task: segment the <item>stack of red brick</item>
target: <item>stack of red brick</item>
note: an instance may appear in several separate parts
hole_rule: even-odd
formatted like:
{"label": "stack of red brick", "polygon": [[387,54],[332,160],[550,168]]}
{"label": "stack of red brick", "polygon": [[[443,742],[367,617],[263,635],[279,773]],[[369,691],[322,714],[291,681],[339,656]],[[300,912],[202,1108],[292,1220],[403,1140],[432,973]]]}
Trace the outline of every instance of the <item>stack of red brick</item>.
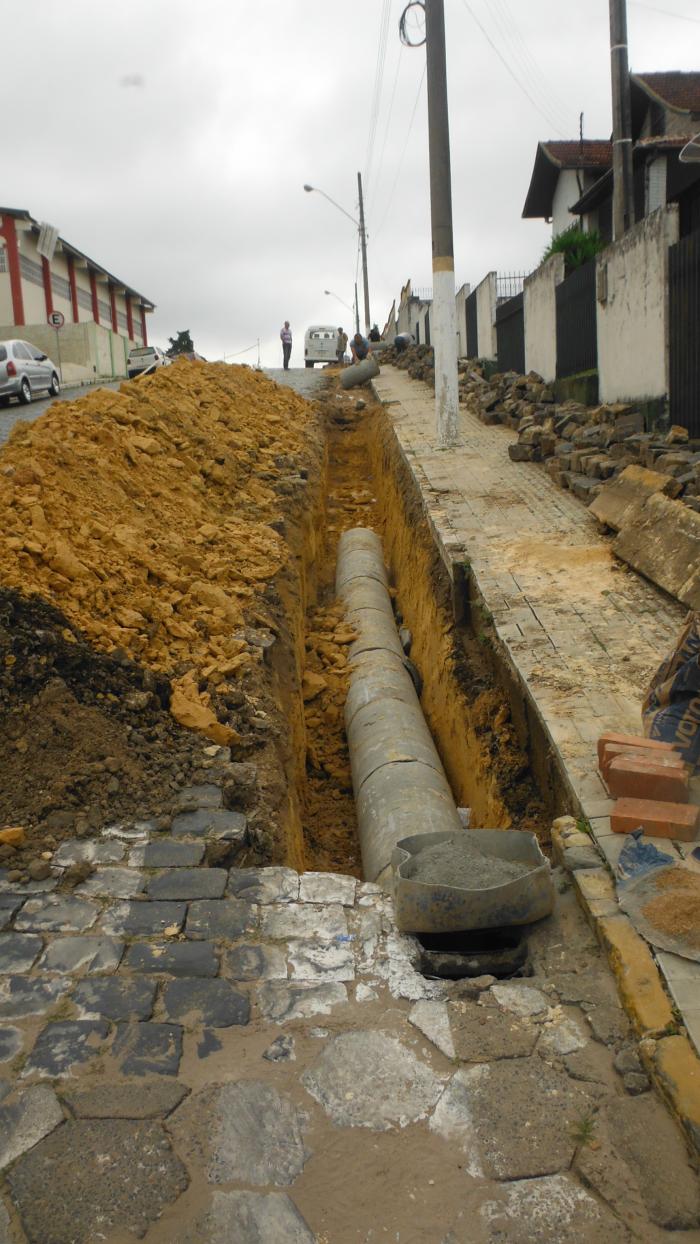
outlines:
{"label": "stack of red brick", "polygon": [[611,829],[617,833],[629,833],[641,827],[648,836],[691,841],[695,839],[700,817],[700,807],[689,803],[689,767],[678,753],[673,744],[643,738],[612,733],[606,733],[598,741],[598,756],[600,771],[610,793],[616,800],[611,816]]}

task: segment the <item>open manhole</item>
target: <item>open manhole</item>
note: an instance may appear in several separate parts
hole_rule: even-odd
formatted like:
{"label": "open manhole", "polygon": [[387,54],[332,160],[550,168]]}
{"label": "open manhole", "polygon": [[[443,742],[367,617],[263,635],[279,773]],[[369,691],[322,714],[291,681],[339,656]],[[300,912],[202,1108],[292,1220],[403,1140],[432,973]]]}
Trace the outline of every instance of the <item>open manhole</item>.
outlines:
{"label": "open manhole", "polygon": [[440,934],[421,933],[416,935],[421,948],[420,955],[420,970],[424,976],[455,979],[491,975],[501,979],[517,975],[525,975],[528,958],[527,934],[525,928],[511,927]]}

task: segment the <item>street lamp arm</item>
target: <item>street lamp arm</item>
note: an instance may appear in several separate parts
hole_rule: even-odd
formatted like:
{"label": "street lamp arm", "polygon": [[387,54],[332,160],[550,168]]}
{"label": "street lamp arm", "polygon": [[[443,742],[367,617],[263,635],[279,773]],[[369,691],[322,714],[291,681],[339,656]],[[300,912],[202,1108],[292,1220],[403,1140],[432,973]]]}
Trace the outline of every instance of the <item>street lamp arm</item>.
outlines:
{"label": "street lamp arm", "polygon": [[351,312],[352,315],[354,309],[336,294],[332,291],[328,290],[324,290],[324,294],[334,297],[337,300]]}
{"label": "street lamp arm", "polygon": [[330,196],[325,192],[317,187],[312,186],[308,184],[304,184],[304,190],[307,192],[316,192],[320,194],[324,197],[354,224],[355,227],[359,228],[360,226],[359,221],[353,217],[339,204]]}

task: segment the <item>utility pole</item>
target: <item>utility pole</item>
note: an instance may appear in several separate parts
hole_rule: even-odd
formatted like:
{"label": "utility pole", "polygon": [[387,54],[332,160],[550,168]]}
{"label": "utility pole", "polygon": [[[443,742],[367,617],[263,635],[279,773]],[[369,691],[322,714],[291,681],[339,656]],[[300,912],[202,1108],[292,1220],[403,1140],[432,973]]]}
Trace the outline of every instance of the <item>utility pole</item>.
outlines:
{"label": "utility pole", "polygon": [[444,0],[425,0],[427,81],[432,242],[435,375],[436,426],[438,446],[445,447],[455,444],[458,436],[458,408],[457,325],[456,321],[450,154],[446,67]]}
{"label": "utility pole", "polygon": [[359,333],[360,331],[359,306],[357,281],[355,282],[354,291],[355,289],[354,304],[355,332]]}
{"label": "utility pole", "polygon": [[357,178],[358,182],[359,206],[359,225],[361,248],[364,290],[365,332],[369,332],[371,326],[369,296],[366,237],[363,197],[361,174],[358,170]]}
{"label": "utility pole", "polygon": [[609,0],[611,68],[613,120],[613,232],[615,241],[621,238],[634,222],[633,177],[633,159],[631,125],[631,105],[628,58],[626,0]]}

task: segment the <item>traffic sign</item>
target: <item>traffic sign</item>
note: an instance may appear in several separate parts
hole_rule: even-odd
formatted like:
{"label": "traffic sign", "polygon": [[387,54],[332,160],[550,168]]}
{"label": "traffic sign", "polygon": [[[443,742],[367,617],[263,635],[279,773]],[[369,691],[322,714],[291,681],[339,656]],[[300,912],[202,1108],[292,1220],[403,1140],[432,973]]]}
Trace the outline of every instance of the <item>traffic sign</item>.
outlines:
{"label": "traffic sign", "polygon": [[62,312],[58,311],[51,311],[47,318],[47,322],[57,330],[63,327],[65,323],[65,318]]}

